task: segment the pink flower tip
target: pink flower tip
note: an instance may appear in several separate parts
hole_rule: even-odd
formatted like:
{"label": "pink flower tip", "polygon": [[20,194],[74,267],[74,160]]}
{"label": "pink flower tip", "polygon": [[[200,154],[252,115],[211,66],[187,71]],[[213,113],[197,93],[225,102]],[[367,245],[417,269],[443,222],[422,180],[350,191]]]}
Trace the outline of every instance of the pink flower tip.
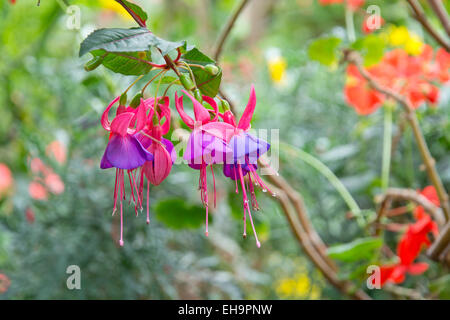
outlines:
{"label": "pink flower tip", "polygon": [[259,241],[256,241],[256,244],[259,249],[261,246],[261,245]]}
{"label": "pink flower tip", "polygon": [[119,243],[122,248],[124,245],[124,241],[122,240],[120,240]]}
{"label": "pink flower tip", "polygon": [[146,221],[147,224],[150,224],[150,220],[148,218]]}
{"label": "pink flower tip", "polygon": [[206,238],[207,237],[208,237],[209,234],[207,230],[205,233]]}

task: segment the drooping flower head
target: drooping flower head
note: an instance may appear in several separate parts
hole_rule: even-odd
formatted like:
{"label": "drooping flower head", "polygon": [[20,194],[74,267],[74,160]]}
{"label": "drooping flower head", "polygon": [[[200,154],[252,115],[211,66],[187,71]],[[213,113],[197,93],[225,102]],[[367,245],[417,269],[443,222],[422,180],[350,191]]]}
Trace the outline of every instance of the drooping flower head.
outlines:
{"label": "drooping flower head", "polygon": [[183,157],[191,168],[195,169],[200,171],[199,186],[202,201],[206,209],[206,229],[205,234],[208,235],[208,205],[209,201],[208,196],[207,171],[207,167],[210,166],[213,179],[214,195],[214,205],[216,201],[215,179],[212,164],[223,163],[223,160],[231,151],[226,142],[228,137],[233,133],[233,126],[223,122],[218,122],[218,106],[214,99],[207,96],[203,96],[203,100],[212,107],[212,111],[207,109],[191,95],[183,89],[183,93],[190,98],[193,104],[194,114],[194,120],[184,111],[183,100],[183,94],[179,97],[175,92],[175,101],[177,110],[186,125],[193,130],[188,140],[187,147],[184,153]]}
{"label": "drooping flower head", "polygon": [[[120,215],[121,219],[120,245],[123,246],[123,209],[122,200],[126,199],[125,192],[125,186],[124,169],[128,174],[131,189],[131,193],[134,199],[134,193],[138,191],[133,170],[141,166],[147,161],[153,160],[153,155],[148,151],[145,148],[137,138],[136,134],[144,128],[146,121],[146,116],[145,105],[141,102],[137,109],[120,107],[117,110],[116,115],[112,122],[109,121],[108,114],[113,105],[119,101],[120,95],[110,103],[103,113],[101,119],[101,123],[104,129],[110,132],[109,141],[101,161],[100,167],[103,169],[116,168],[116,173],[114,197],[114,204],[113,215],[115,211],[118,197],[120,200]],[[136,203],[135,210],[140,202],[139,198]]]}
{"label": "drooping flower head", "polygon": [[153,154],[153,159],[145,162],[141,168],[139,189],[140,199],[143,199],[144,177],[147,178],[147,223],[150,223],[149,216],[149,194],[150,184],[157,186],[165,180],[169,174],[173,164],[176,160],[176,153],[173,144],[168,140],[162,137],[170,131],[171,112],[169,105],[169,97],[158,97],[155,108],[155,99],[153,98],[142,101],[149,113],[144,129],[136,135],[138,139],[147,151]]}
{"label": "drooping flower head", "polygon": [[[252,86],[248,103],[241,118],[237,124],[233,113],[229,110],[225,111],[222,117],[225,123],[229,124],[233,127],[232,136],[226,140],[232,152],[227,158],[223,166],[223,174],[236,182],[236,192],[238,192],[238,182],[240,183],[243,194],[244,220],[244,237],[246,237],[246,215],[248,213],[258,247],[260,246],[254,226],[249,204],[249,200],[247,194],[247,188],[250,193],[252,205],[254,209],[258,209],[254,188],[255,184],[261,186],[263,192],[270,191],[264,183],[257,173],[257,163],[260,156],[267,152],[270,148],[270,144],[263,140],[256,137],[248,132],[251,126],[251,122],[256,105],[256,94],[253,86]],[[243,177],[248,176],[248,181],[246,184]]]}

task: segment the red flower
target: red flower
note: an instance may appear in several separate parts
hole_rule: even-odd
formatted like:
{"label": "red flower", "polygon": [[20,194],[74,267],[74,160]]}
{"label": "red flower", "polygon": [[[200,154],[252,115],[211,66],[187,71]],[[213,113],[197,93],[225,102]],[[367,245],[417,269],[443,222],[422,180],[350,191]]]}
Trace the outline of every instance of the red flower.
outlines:
{"label": "red flower", "polygon": [[392,282],[397,284],[404,281],[407,273],[414,275],[420,275],[428,269],[428,263],[413,263],[420,253],[423,247],[428,247],[431,243],[428,237],[428,233],[433,232],[436,236],[438,231],[436,223],[431,220],[430,216],[426,215],[415,223],[410,225],[398,244],[397,252],[400,262],[396,264],[392,265],[381,266],[380,271],[380,282],[381,286],[388,282]]}
{"label": "red flower", "polygon": [[[440,205],[440,201],[438,195],[434,186],[427,186],[419,193],[422,195],[430,201],[430,202],[439,207]],[[420,219],[427,215],[425,212],[424,208],[421,206],[417,206],[414,211],[414,215],[416,219]]]}
{"label": "red flower", "polygon": [[367,82],[360,74],[356,66],[350,64],[347,68],[347,79],[344,91],[345,96],[348,103],[353,106],[358,114],[363,115],[367,115],[373,113],[377,109],[382,106],[384,99],[383,95],[382,95],[375,90],[370,88],[369,84]]}
{"label": "red flower", "polygon": [[[423,102],[427,101],[433,104],[437,104],[439,97],[439,88],[432,83],[437,82],[443,82],[449,80],[450,54],[441,48],[436,52],[436,56],[433,61],[433,49],[425,44],[422,53],[418,56],[410,56],[404,49],[396,49],[386,53],[382,60],[377,64],[367,68],[367,72],[381,85],[394,91],[406,97],[410,102],[414,108],[418,108]],[[360,114],[365,115],[373,112],[384,103],[385,97],[369,87],[366,80],[361,76],[357,68],[350,65],[347,69],[347,81],[344,91],[347,101]]]}

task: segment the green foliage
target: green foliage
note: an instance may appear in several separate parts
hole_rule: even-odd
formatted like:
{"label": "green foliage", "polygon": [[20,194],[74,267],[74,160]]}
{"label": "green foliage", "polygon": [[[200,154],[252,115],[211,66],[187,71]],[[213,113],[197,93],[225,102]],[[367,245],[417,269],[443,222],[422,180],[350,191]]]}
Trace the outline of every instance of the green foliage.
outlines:
{"label": "green foliage", "polygon": [[115,72],[130,75],[139,75],[148,73],[152,67],[145,61],[151,61],[151,56],[149,52],[152,48],[157,48],[163,56],[178,48],[185,46],[185,42],[171,42],[158,37],[148,30],[144,28],[133,28],[129,29],[113,28],[107,29],[99,29],[90,34],[81,44],[79,53],[80,57],[89,52],[90,52],[96,57],[103,57],[102,64],[106,67]]}
{"label": "green foliage", "polygon": [[327,252],[329,257],[342,261],[347,262],[351,262],[360,260],[365,259],[370,260],[376,255],[378,250],[381,246],[383,244],[383,240],[380,238],[360,238],[348,243],[337,245],[330,246]]}
{"label": "green foliage", "polygon": [[[206,70],[199,67],[193,66],[192,69],[195,79],[196,83],[202,94],[212,97],[214,97],[217,95],[220,85],[222,77],[222,71],[219,67],[219,71],[215,74],[212,74]],[[192,48],[181,56],[184,62],[206,66],[211,64],[215,64],[215,61],[204,54],[196,48]]]}
{"label": "green foliage", "polygon": [[339,59],[338,54],[338,48],[341,42],[341,39],[334,37],[324,38],[316,40],[309,45],[308,51],[309,57],[313,60],[317,61],[324,65],[329,66],[336,65]]}
{"label": "green foliage", "polygon": [[177,198],[167,199],[159,201],[156,206],[155,209],[157,219],[164,223],[167,226],[173,229],[195,229],[200,227],[205,221],[205,209],[199,206],[190,205],[181,199]]}
{"label": "green foliage", "polygon": [[378,35],[371,34],[363,38],[359,39],[352,44],[352,48],[361,51],[364,58],[364,66],[370,66],[377,63],[382,59],[386,45],[386,42],[384,38]]}

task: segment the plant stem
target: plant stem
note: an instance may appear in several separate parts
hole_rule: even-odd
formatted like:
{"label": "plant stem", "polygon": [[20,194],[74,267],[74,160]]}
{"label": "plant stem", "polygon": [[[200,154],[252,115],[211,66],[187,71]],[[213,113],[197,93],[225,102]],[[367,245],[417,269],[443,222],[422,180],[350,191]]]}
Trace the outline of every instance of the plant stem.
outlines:
{"label": "plant stem", "polygon": [[381,186],[384,193],[389,186],[390,165],[391,161],[392,131],[392,115],[393,111],[391,106],[384,106],[384,126],[383,145],[382,168],[382,177]]}
{"label": "plant stem", "polygon": [[345,14],[346,29],[349,42],[352,43],[356,40],[355,31],[354,25],[353,12],[349,7],[346,0],[345,7],[346,5]]}
{"label": "plant stem", "polygon": [[217,45],[215,47],[216,49],[214,55],[214,60],[218,61],[222,52],[224,44],[232,29],[237,19],[243,10],[246,5],[249,1],[250,0],[241,0],[240,4],[238,5],[233,13],[230,17],[226,24],[217,41]]}
{"label": "plant stem", "polygon": [[286,149],[290,149],[296,156],[309,165],[314,168],[322,174],[333,186],[338,192],[356,218],[358,223],[361,227],[364,226],[365,222],[364,218],[361,213],[361,209],[350,193],[335,174],[324,164],[319,160],[311,155],[300,149],[295,148],[285,143],[281,143],[282,147]]}

